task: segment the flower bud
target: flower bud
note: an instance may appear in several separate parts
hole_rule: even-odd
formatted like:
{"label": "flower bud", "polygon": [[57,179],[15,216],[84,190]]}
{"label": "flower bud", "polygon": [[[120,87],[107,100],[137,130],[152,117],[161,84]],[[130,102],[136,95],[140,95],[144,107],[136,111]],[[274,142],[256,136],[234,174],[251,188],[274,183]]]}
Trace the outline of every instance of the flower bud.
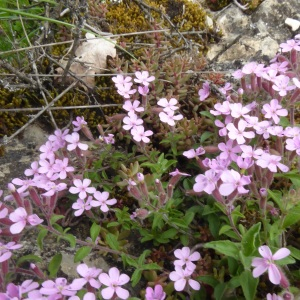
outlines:
{"label": "flower bud", "polygon": [[144,175],[142,173],[138,172],[137,175],[137,180],[140,182],[144,181]]}

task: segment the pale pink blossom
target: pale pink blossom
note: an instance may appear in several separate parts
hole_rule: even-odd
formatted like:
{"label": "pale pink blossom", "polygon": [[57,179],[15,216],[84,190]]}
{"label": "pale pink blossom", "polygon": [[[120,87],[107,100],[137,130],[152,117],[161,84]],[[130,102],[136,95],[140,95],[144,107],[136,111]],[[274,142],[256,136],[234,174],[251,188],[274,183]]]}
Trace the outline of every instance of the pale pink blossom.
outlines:
{"label": "pale pink blossom", "polygon": [[221,115],[230,115],[231,111],[230,106],[230,102],[226,100],[222,104],[220,103],[216,103],[214,106],[214,108],[217,110],[210,110],[210,113],[216,116]]}
{"label": "pale pink blossom", "polygon": [[20,244],[16,244],[16,242],[9,242],[6,244],[5,244],[0,241],[0,263],[1,263],[9,259],[12,255],[12,254],[11,250],[15,250],[19,249],[24,246]]}
{"label": "pale pink blossom", "polygon": [[147,86],[138,86],[138,91],[140,95],[145,96],[149,93],[149,87]]}
{"label": "pale pink blossom", "polygon": [[35,161],[31,163],[31,167],[30,169],[26,169],[24,173],[27,176],[34,176],[38,174],[39,174],[38,169],[39,169],[39,165],[37,161]]}
{"label": "pale pink blossom", "polygon": [[88,145],[80,142],[80,137],[78,133],[77,132],[73,132],[71,135],[69,134],[65,136],[65,140],[70,144],[67,145],[67,149],[70,151],[75,150],[77,147],[81,149],[82,150],[86,150],[88,149]]}
{"label": "pale pink blossom", "polygon": [[145,300],[164,300],[166,296],[166,294],[163,290],[162,286],[158,284],[156,285],[155,285],[154,289],[150,287],[147,287],[146,289]]}
{"label": "pale pink blossom", "polygon": [[245,194],[249,192],[249,190],[245,189],[243,185],[247,185],[251,183],[250,176],[242,175],[236,171],[234,170],[227,170],[222,173],[221,178],[221,179],[223,183],[220,185],[219,190],[220,194],[224,196],[228,196],[229,195],[237,189],[238,193],[241,194]]}
{"label": "pale pink blossom", "polygon": [[285,43],[281,43],[280,46],[282,48],[282,52],[288,52],[294,49],[297,51],[300,51],[300,41],[299,41],[292,39],[291,40],[287,40]]}
{"label": "pale pink blossom", "polygon": [[72,208],[77,211],[74,212],[75,217],[76,216],[79,216],[83,214],[84,211],[87,211],[91,209],[92,208],[91,204],[92,198],[93,200],[92,196],[88,196],[86,200],[86,201],[80,198],[78,198],[76,202],[72,204]]}
{"label": "pale pink blossom", "polygon": [[256,62],[249,62],[251,63],[247,63],[242,69],[242,72],[245,74],[254,74],[258,77],[261,77],[264,72],[264,66],[263,64],[259,64]]}
{"label": "pale pink blossom", "polygon": [[117,201],[115,198],[111,199],[108,199],[109,195],[109,193],[105,191],[101,193],[100,191],[96,191],[93,195],[96,200],[91,200],[91,206],[94,207],[99,207],[100,205],[100,210],[103,212],[108,212],[109,210],[108,205],[113,205],[117,203]]}
{"label": "pale pink blossom", "polygon": [[166,113],[170,112],[172,113],[180,107],[176,106],[178,103],[177,99],[173,98],[170,98],[169,102],[166,98],[162,98],[156,103],[160,106],[164,108],[163,109]]}
{"label": "pale pink blossom", "polygon": [[196,176],[195,181],[196,182],[193,186],[193,190],[196,192],[200,192],[204,191],[208,194],[212,194],[216,187],[216,184],[219,178],[219,175],[213,170],[208,170],[204,173],[206,174],[200,174]]}
{"label": "pale pink blossom", "polygon": [[135,99],[132,103],[130,100],[126,100],[123,106],[122,106],[124,110],[128,111],[128,115],[135,114],[135,112],[143,112],[144,110],[144,108],[143,107],[139,107],[140,103],[141,105],[140,101],[136,100]]}
{"label": "pale pink blossom", "polygon": [[82,129],[86,124],[87,126],[87,122],[84,119],[84,117],[77,116],[75,121],[72,121],[72,123],[74,126],[73,132],[74,131],[76,132]]}
{"label": "pale pink blossom", "polygon": [[234,118],[238,118],[243,117],[251,111],[250,107],[244,106],[240,103],[230,103],[229,105],[231,112],[231,116]]}
{"label": "pale pink blossom", "polygon": [[26,211],[23,207],[19,207],[16,209],[11,214],[10,212],[9,218],[13,223],[15,223],[10,226],[10,232],[13,234],[17,234],[21,232],[25,227],[27,222],[32,226],[36,226],[42,223],[44,221],[43,220],[39,218],[36,214],[28,215]]}
{"label": "pale pink blossom", "polygon": [[166,123],[171,126],[175,126],[175,121],[181,120],[183,117],[184,116],[180,114],[176,115],[175,115],[174,111],[170,110],[167,112],[161,112],[159,113],[159,117],[161,122]]}
{"label": "pale pink blossom", "polygon": [[205,151],[203,147],[199,147],[195,149],[191,149],[187,151],[185,151],[184,150],[183,155],[189,159],[205,154]]}
{"label": "pale pink blossom", "polygon": [[300,137],[298,136],[295,137],[291,139],[286,139],[286,143],[285,148],[290,151],[292,151],[296,150],[296,152],[299,156],[300,154]]}
{"label": "pale pink blossom", "polygon": [[107,286],[107,287],[101,290],[101,294],[104,299],[112,299],[112,297],[116,294],[119,298],[123,299],[127,299],[129,296],[129,292],[125,289],[121,287],[123,285],[129,282],[130,278],[128,275],[124,274],[120,274],[120,271],[115,267],[113,267],[109,269],[108,274],[106,273],[101,273],[99,276],[99,280],[103,285]]}
{"label": "pale pink blossom", "polygon": [[82,181],[79,179],[74,179],[73,182],[74,186],[70,187],[69,192],[73,194],[78,194],[79,192],[79,198],[84,199],[87,197],[87,193],[91,194],[95,193],[96,189],[94,187],[90,187],[91,181],[90,179],[83,179],[83,181]]}
{"label": "pale pink blossom", "polygon": [[196,266],[193,262],[194,261],[198,261],[201,257],[199,252],[195,251],[191,253],[191,249],[188,247],[184,247],[181,249],[176,249],[174,252],[175,257],[179,259],[177,260],[175,260],[174,263],[175,266],[181,266],[181,267],[185,266],[186,268],[194,270]]}
{"label": "pale pink blossom", "polygon": [[146,130],[145,132],[145,128],[142,126],[137,126],[131,130],[131,134],[132,134],[134,140],[138,142],[144,141],[142,142],[147,143],[151,142],[149,141],[151,140],[147,137],[153,135],[153,132],[150,130]]}
{"label": "pale pink blossom", "polygon": [[279,106],[279,103],[277,99],[273,99],[268,103],[263,105],[263,109],[262,112],[264,113],[264,117],[269,119],[272,118],[275,124],[278,124],[280,120],[279,116],[287,116],[288,114],[288,112],[285,108],[284,110],[280,104]]}
{"label": "pale pink blossom", "polygon": [[124,116],[123,123],[126,125],[123,125],[123,128],[126,130],[130,130],[138,126],[143,124],[143,120],[136,115],[136,114],[133,113],[129,115],[125,117]]}
{"label": "pale pink blossom", "polygon": [[56,158],[55,163],[53,167],[53,170],[58,173],[58,175],[60,179],[64,179],[67,177],[67,173],[72,172],[74,172],[74,167],[70,166],[69,165],[69,159],[66,157],[64,157],[63,160],[57,159]]}
{"label": "pale pink blossom", "polygon": [[263,168],[267,168],[272,172],[276,173],[278,168],[283,172],[288,172],[289,170],[289,168],[285,165],[281,163],[280,162],[282,158],[281,156],[273,155],[272,155],[268,153],[264,153],[257,159],[256,164]]}
{"label": "pale pink blossom", "polygon": [[122,74],[118,74],[117,76],[113,77],[112,78],[112,82],[113,80],[115,84],[118,88],[118,85],[123,85],[132,81],[132,78],[129,76],[124,77]]}
{"label": "pale pink blossom", "polygon": [[228,91],[232,90],[232,86],[231,83],[227,83],[229,82],[225,83],[224,87],[220,88],[219,89],[220,92],[224,95],[226,95]]}
{"label": "pale pink blossom", "polygon": [[76,269],[78,273],[83,278],[78,278],[74,279],[70,286],[71,289],[74,288],[74,290],[78,290],[78,286],[82,288],[85,284],[89,283],[90,285],[91,286],[97,289],[101,288],[101,284],[98,279],[99,274],[102,272],[102,269],[97,268],[93,267],[89,267],[84,263],[78,265]]}
{"label": "pale pink blossom", "polygon": [[[66,129],[63,131],[59,129],[58,129],[54,131],[54,134],[49,136],[48,139],[48,140],[52,142],[53,148],[56,151],[66,146],[65,136],[68,134],[69,130],[70,129]],[[74,131],[76,131],[75,128]]]}
{"label": "pale pink blossom", "polygon": [[176,291],[182,291],[185,289],[187,282],[191,288],[195,290],[200,290],[200,286],[199,282],[196,281],[190,278],[194,270],[193,268],[192,270],[187,268],[183,269],[182,267],[177,265],[176,267],[175,265],[175,271],[174,271],[169,274],[169,278],[173,281],[174,281],[174,287]]}
{"label": "pale pink blossom", "polygon": [[136,92],[136,89],[131,89],[131,88],[133,84],[131,83],[126,83],[121,85],[117,85],[118,90],[117,91],[120,95],[127,99],[131,97],[130,96]]}
{"label": "pale pink blossom", "polygon": [[279,269],[275,263],[276,260],[279,260],[284,258],[290,255],[290,250],[286,248],[282,248],[276,251],[274,255],[272,254],[271,249],[267,246],[262,246],[257,249],[262,257],[263,258],[257,258],[257,257],[252,260],[252,264],[251,264],[254,268],[252,273],[254,278],[256,278],[263,274],[266,271],[268,271],[269,279],[273,284],[279,284],[281,279],[281,274]]}
{"label": "pale pink blossom", "polygon": [[240,119],[238,123],[238,127],[236,128],[233,123],[229,123],[226,127],[228,131],[228,135],[230,139],[235,140],[236,140],[239,145],[243,144],[246,142],[245,138],[251,139],[255,137],[254,131],[253,133],[252,131],[246,132],[245,130],[247,126],[247,122],[245,120],[241,119]]}
{"label": "pale pink blossom", "polygon": [[56,278],[55,281],[51,280],[47,280],[42,283],[42,287],[40,289],[40,293],[44,295],[54,295],[58,294],[62,296],[73,296],[75,295],[77,291],[76,290],[72,290],[70,286],[65,278],[59,277],[60,278]]}
{"label": "pale pink blossom", "polygon": [[49,181],[43,184],[39,184],[39,188],[40,187],[46,190],[46,192],[41,195],[45,196],[52,196],[56,193],[63,190],[67,189],[67,184],[63,182],[59,182],[59,183],[51,181]]}
{"label": "pale pink blossom", "polygon": [[272,87],[275,91],[278,91],[280,96],[282,96],[282,97],[287,95],[287,92],[296,88],[294,85],[289,85],[290,79],[288,76],[283,75],[279,75],[274,79]]}
{"label": "pale pink blossom", "polygon": [[273,294],[269,293],[267,295],[267,300],[283,300],[283,298],[282,297],[277,295],[274,293]]}
{"label": "pale pink blossom", "polygon": [[136,72],[135,73],[136,78],[133,80],[137,83],[139,83],[145,86],[148,86],[150,82],[154,81],[155,79],[155,77],[153,76],[149,76],[149,72],[147,71],[141,71],[143,72],[138,71]]}
{"label": "pale pink blossom", "polygon": [[240,146],[236,144],[237,143],[230,139],[225,143],[220,143],[218,144],[218,148],[222,151],[220,154],[220,158],[223,159],[229,159],[236,162],[238,155],[236,154],[241,152],[241,150]]}
{"label": "pale pink blossom", "polygon": [[209,82],[204,82],[202,88],[203,89],[199,89],[198,94],[200,98],[199,99],[200,101],[204,101],[205,99],[209,97],[210,93],[210,86]]}

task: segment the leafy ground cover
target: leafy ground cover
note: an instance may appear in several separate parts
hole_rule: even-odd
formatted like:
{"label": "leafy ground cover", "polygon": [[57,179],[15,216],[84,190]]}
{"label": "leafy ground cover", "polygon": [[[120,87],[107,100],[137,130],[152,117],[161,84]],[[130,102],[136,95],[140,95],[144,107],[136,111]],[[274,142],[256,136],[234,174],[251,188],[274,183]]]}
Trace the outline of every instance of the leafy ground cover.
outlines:
{"label": "leafy ground cover", "polygon": [[[68,128],[56,129],[40,148],[39,158],[31,163],[20,178],[14,178],[8,185],[9,195],[3,196],[0,205],[0,288],[0,299],[170,299],[297,299],[299,292],[299,233],[300,207],[298,201],[300,143],[297,106],[300,96],[299,66],[300,60],[300,35],[281,43],[280,51],[268,65],[250,62],[232,74],[232,82],[226,82],[221,75],[213,73],[198,77],[190,70],[203,70],[205,61],[193,52],[174,56],[168,55],[162,41],[163,36],[156,32],[151,38],[156,47],[143,49],[139,61],[116,57],[112,71],[113,93],[122,99],[121,110],[106,118],[106,124],[97,124],[97,132],[91,129],[83,116],[75,116]],[[55,254],[46,265],[41,257],[32,252],[20,257],[18,253],[31,230],[38,248],[42,249],[48,238],[55,238],[55,245],[63,244],[75,249],[73,260],[79,276],[61,273],[62,253]],[[96,265],[84,263],[84,259],[91,255],[109,257],[110,268],[104,271]],[[82,228],[81,232],[75,231],[79,223]]]}

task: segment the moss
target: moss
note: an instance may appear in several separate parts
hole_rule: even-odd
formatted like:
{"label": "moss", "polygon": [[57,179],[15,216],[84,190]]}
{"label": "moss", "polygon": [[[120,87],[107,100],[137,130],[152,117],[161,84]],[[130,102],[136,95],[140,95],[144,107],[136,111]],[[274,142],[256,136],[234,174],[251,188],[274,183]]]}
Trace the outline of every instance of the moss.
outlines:
{"label": "moss", "polygon": [[[154,24],[159,24],[159,29],[163,28],[170,29],[166,34],[180,32],[199,31],[199,34],[184,35],[184,38],[177,34],[167,38],[172,46],[180,47],[184,45],[184,39],[197,43],[201,53],[207,51],[207,40],[211,42],[214,38],[218,39],[219,35],[213,29],[209,28],[205,25],[206,13],[199,4],[186,0],[179,1],[171,0],[145,0],[141,1],[146,5],[137,5],[135,1],[123,1],[120,3],[115,3],[107,1],[107,8],[106,19],[110,26],[111,30],[114,34],[131,33],[152,30]],[[133,35],[135,36],[122,37],[120,40],[127,43],[134,43],[135,47],[139,43],[145,43],[149,42],[149,38],[145,35]],[[173,25],[172,27],[164,16],[168,17]]]}

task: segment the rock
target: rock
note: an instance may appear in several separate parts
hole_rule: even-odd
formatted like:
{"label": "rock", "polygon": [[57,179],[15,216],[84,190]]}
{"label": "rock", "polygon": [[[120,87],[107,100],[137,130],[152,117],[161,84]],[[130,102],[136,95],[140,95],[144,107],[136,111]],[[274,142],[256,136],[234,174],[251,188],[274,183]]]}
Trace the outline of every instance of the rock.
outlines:
{"label": "rock", "polygon": [[292,28],[292,31],[296,31],[300,26],[300,21],[290,18],[286,18],[285,23],[286,24]]}
{"label": "rock", "polygon": [[225,70],[229,65],[234,66],[237,60],[242,63],[255,60],[266,62],[273,58],[279,50],[279,45],[289,39],[292,39],[296,33],[292,30],[296,28],[296,22],[292,23],[293,26],[291,31],[290,25],[283,21],[299,14],[299,4],[298,0],[286,0],[282,1],[272,0],[265,0],[251,15],[247,15],[234,5],[230,5],[221,11],[213,14],[216,23],[220,28],[224,34],[220,43],[211,47],[206,56],[214,66],[223,65]]}

